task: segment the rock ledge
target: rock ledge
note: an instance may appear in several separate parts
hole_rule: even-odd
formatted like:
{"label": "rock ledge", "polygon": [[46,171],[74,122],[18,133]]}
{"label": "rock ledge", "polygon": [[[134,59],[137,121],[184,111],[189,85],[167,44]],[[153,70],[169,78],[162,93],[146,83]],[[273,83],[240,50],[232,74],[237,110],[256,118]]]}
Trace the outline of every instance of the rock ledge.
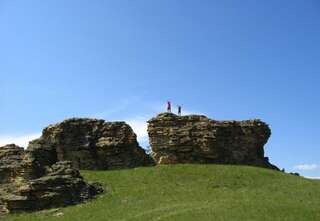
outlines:
{"label": "rock ledge", "polygon": [[212,120],[202,115],[177,116],[171,113],[163,113],[148,121],[148,132],[154,160],[159,164],[190,163],[208,163],[231,164],[251,165],[274,169],[279,169],[268,162],[268,158],[264,157],[264,150],[263,148],[271,134],[271,131],[268,125],[260,120],[230,121],[218,121]]}

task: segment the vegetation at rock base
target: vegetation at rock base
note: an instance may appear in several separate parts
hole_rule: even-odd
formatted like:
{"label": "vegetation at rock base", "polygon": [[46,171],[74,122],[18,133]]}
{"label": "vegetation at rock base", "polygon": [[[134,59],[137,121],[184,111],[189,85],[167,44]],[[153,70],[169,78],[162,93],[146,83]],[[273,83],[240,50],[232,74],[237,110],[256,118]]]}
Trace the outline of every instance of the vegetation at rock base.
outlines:
{"label": "vegetation at rock base", "polygon": [[101,182],[108,190],[96,199],[86,203],[59,209],[28,213],[11,214],[1,219],[8,221],[52,221],[56,220],[63,221],[93,221],[118,220],[128,221],[173,220],[177,221],[200,220],[228,221],[232,220],[241,221],[274,221],[278,220],[299,221],[320,221],[320,181],[307,179],[271,170],[245,166],[217,165],[164,165],[147,168],[139,168],[127,170],[105,171],[82,171],[82,175],[88,180]]}

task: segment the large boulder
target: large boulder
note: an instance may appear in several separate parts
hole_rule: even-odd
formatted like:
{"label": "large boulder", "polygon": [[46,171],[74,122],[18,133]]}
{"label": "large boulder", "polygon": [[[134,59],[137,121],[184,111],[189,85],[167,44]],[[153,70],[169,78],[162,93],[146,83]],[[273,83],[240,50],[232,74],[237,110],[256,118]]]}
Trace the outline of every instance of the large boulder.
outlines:
{"label": "large boulder", "polygon": [[71,163],[66,161],[60,162],[50,165],[42,165],[41,160],[39,160],[33,151],[26,151],[22,148],[12,144],[0,148],[0,214],[9,212],[38,210],[47,208],[64,206],[81,202],[88,199],[92,198],[103,190],[99,184],[85,182],[80,175],[78,170],[73,169]]}
{"label": "large boulder", "polygon": [[130,126],[124,122],[106,122],[103,120],[84,118],[72,118],[56,124],[49,126],[43,130],[42,136],[38,139],[31,142],[27,149],[32,150],[42,159],[41,163],[45,165],[54,163],[58,161],[71,161],[74,168],[83,169],[97,169],[102,170],[128,168],[151,165],[153,161],[138,144],[135,134]]}
{"label": "large boulder", "polygon": [[217,121],[209,119],[205,116],[199,115],[180,116],[170,113],[163,113],[148,121],[148,132],[154,160],[159,164],[190,163],[208,163],[231,164],[253,165],[268,168],[276,169],[278,168],[268,162],[268,158],[264,157],[264,146],[271,134],[271,131],[267,124],[259,120],[233,121]]}

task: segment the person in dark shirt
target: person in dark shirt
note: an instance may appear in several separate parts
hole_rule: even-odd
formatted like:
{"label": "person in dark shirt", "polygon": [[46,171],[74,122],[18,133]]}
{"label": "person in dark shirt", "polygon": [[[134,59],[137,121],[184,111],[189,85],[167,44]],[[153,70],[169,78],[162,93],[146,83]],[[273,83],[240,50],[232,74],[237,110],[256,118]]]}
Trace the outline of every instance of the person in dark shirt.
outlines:
{"label": "person in dark shirt", "polygon": [[181,116],[182,108],[182,106],[180,105],[178,105],[178,115]]}
{"label": "person in dark shirt", "polygon": [[167,112],[171,113],[171,102],[169,100],[167,103]]}

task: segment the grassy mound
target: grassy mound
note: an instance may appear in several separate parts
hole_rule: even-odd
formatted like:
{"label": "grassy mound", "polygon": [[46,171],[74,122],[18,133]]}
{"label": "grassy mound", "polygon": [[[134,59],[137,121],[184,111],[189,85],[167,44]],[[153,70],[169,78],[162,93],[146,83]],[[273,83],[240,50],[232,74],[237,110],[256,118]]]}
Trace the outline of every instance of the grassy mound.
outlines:
{"label": "grassy mound", "polygon": [[266,169],[242,166],[206,165],[173,165],[169,166],[160,166],[148,168],[140,168],[129,170],[91,172],[93,171],[81,171],[86,179],[103,183],[107,189],[106,193],[87,203],[56,210],[51,210],[33,213],[26,213],[10,215],[3,218],[8,221],[49,221],[53,220],[68,221],[104,221],[108,220],[117,221],[149,221],[153,220],[178,221],[210,220],[221,221],[261,221],[268,220],[272,221],[279,220],[297,221],[310,220],[320,221],[320,181],[306,179]]}

